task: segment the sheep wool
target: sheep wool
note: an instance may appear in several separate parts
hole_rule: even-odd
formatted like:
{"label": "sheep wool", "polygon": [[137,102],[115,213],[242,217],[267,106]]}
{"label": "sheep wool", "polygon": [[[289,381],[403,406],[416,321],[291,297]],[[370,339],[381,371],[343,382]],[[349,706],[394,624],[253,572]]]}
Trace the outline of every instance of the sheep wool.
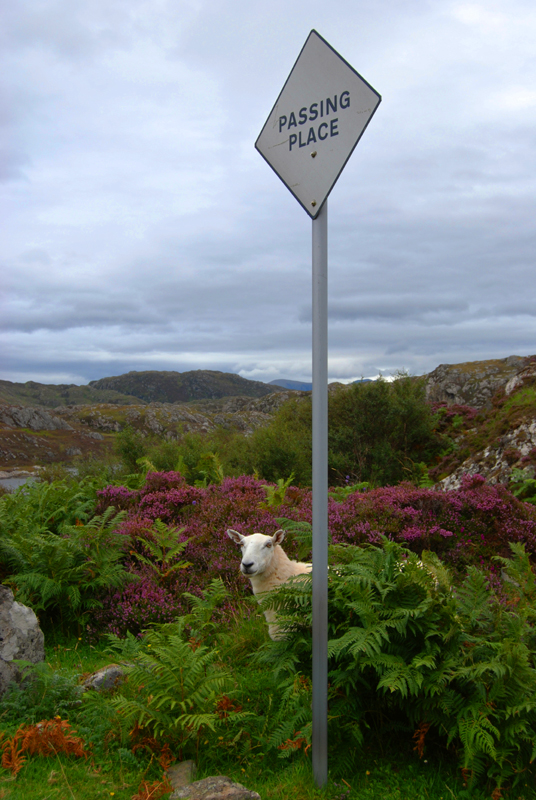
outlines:
{"label": "sheep wool", "polygon": [[[253,591],[260,601],[263,595],[285,582],[290,578],[297,575],[310,573],[312,569],[312,564],[294,561],[288,558],[281,546],[285,536],[285,530],[279,530],[271,537],[260,533],[244,536],[233,530],[226,530],[231,540],[241,547],[242,553],[240,568],[241,572],[250,579]],[[268,625],[269,636],[273,641],[282,638],[279,627],[276,623],[277,615],[273,608],[264,612]]]}

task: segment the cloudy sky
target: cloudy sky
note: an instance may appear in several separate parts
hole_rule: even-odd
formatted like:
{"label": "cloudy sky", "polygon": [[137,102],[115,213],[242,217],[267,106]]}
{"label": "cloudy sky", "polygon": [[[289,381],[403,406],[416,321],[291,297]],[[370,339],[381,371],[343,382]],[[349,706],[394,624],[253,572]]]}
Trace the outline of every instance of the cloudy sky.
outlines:
{"label": "cloudy sky", "polygon": [[278,377],[308,380],[311,374],[311,220],[256,151],[253,145],[311,29],[315,28],[384,98],[329,198],[329,380],[346,380],[404,369],[420,375],[440,364],[536,353],[536,7],[533,0],[378,0],[374,2],[299,0],[78,0],[3,0],[0,23],[0,180],[1,206],[0,267],[1,379],[76,384],[133,370],[219,369],[266,382]]}

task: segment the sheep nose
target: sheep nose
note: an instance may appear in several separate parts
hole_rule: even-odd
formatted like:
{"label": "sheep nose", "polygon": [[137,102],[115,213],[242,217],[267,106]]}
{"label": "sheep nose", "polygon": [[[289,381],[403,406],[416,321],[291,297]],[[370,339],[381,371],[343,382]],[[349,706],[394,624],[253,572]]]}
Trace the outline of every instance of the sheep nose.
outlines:
{"label": "sheep nose", "polygon": [[254,566],[254,562],[247,562],[249,563],[242,562],[242,567],[245,572],[248,572],[250,568],[251,568]]}

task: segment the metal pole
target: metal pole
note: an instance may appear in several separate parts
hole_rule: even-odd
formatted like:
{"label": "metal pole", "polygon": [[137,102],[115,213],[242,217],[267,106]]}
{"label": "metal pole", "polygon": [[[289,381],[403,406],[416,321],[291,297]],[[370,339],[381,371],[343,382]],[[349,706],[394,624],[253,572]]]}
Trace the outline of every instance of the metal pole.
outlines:
{"label": "metal pole", "polygon": [[312,223],[312,438],[313,550],[312,597],[313,618],[312,627],[312,674],[313,678],[312,731],[312,754],[314,779],[318,787],[323,787],[327,782],[328,767],[327,748],[327,700],[328,582],[328,476],[327,462],[328,442],[328,375],[327,371],[328,353],[327,337],[328,329],[327,296],[327,200]]}

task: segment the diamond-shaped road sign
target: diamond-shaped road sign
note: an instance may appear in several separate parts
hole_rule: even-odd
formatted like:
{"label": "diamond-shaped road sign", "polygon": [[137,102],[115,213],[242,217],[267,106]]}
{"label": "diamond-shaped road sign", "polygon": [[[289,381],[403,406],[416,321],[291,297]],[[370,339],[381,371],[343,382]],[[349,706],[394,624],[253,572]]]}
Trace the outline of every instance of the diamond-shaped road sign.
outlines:
{"label": "diamond-shaped road sign", "polygon": [[381,100],[380,96],[317,32],[312,30],[255,144],[257,149],[310,216],[314,219],[318,214]]}

